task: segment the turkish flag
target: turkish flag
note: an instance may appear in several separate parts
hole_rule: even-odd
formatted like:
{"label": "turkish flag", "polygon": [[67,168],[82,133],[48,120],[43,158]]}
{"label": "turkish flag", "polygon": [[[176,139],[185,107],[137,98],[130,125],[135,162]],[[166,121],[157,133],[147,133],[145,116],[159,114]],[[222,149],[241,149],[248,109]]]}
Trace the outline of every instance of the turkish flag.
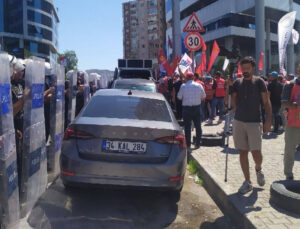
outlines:
{"label": "turkish flag", "polygon": [[158,60],[159,64],[161,64],[166,71],[169,76],[173,75],[172,74],[172,71],[169,63],[163,51],[164,50],[160,50],[160,52],[158,56]]}
{"label": "turkish flag", "polygon": [[260,53],[259,66],[259,70],[262,71],[263,69],[263,60],[264,52],[262,52]]}
{"label": "turkish flag", "polygon": [[207,71],[209,72],[211,69],[215,61],[215,60],[219,54],[220,53],[220,49],[215,39],[213,46],[212,52],[211,54],[209,63]]}

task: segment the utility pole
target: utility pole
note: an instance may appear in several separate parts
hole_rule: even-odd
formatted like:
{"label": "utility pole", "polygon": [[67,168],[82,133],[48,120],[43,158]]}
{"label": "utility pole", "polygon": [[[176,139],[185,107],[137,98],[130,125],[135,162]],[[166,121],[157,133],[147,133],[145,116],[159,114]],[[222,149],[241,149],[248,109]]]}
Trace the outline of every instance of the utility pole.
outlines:
{"label": "utility pole", "polygon": [[173,57],[176,55],[181,56],[182,52],[182,48],[181,33],[180,14],[180,2],[177,0],[172,0],[172,25],[173,43]]}
{"label": "utility pole", "polygon": [[[291,74],[291,73],[295,74],[295,67],[294,54],[294,50],[293,37],[291,34],[291,37],[287,47],[287,74]],[[292,12],[293,10],[293,0],[289,0],[289,12]]]}
{"label": "utility pole", "polygon": [[[258,64],[260,57],[260,53],[263,52],[265,53],[265,1],[263,0],[255,0],[255,21],[256,31],[255,29],[256,40],[255,45],[256,49],[256,53],[257,71],[256,71],[258,74]],[[265,54],[263,57],[263,66],[262,75],[265,75],[265,67],[266,63],[265,62]]]}

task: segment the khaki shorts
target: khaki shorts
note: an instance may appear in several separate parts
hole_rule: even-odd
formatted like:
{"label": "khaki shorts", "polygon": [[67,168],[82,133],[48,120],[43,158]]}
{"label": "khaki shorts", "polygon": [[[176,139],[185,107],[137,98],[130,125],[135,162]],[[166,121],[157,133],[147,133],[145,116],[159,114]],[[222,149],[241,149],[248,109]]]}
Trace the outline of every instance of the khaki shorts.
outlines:
{"label": "khaki shorts", "polygon": [[250,123],[234,120],[233,123],[233,137],[236,150],[253,151],[261,150],[262,146],[262,127],[260,123]]}

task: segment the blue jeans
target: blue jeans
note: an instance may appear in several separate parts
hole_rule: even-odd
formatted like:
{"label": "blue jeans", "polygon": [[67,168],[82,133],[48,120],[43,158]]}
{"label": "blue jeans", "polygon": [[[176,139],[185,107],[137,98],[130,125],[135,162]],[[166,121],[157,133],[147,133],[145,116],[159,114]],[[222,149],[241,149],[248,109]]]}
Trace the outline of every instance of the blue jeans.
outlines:
{"label": "blue jeans", "polygon": [[193,121],[196,131],[196,145],[200,145],[201,138],[202,134],[201,121],[201,107],[200,105],[198,106],[190,106],[192,107],[184,106],[183,109],[183,116],[185,132],[185,135],[187,147],[190,147],[191,145],[191,122]]}
{"label": "blue jeans", "polygon": [[223,97],[219,98],[215,98],[217,97],[213,98],[212,103],[212,108],[210,118],[212,121],[214,118],[215,113],[216,109],[217,104],[219,108],[219,110],[220,113],[219,114],[220,118],[223,118],[223,107],[224,99]]}

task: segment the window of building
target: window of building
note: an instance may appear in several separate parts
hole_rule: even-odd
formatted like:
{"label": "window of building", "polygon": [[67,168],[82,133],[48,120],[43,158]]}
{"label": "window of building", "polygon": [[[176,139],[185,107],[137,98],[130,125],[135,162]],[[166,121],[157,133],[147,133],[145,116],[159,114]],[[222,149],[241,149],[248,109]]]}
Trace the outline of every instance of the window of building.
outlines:
{"label": "window of building", "polygon": [[49,45],[44,44],[42,43],[31,41],[25,40],[24,43],[24,49],[27,49],[30,53],[37,54],[50,55],[50,49]]}
{"label": "window of building", "polygon": [[8,0],[4,1],[0,1],[0,8],[1,6],[0,15],[0,20],[1,20],[0,24],[2,28],[0,29],[5,32],[12,33],[22,34],[23,32],[23,1],[21,0],[7,1]]}
{"label": "window of building", "polygon": [[28,25],[28,35],[33,36],[38,38],[42,38],[47,40],[52,41],[52,32],[50,30],[44,29],[38,26]]}
{"label": "window of building", "polygon": [[145,46],[146,45],[142,44],[142,48],[145,48]]}
{"label": "window of building", "polygon": [[150,7],[157,6],[157,0],[149,0],[149,2],[148,2]]}
{"label": "window of building", "polygon": [[182,20],[187,17],[188,17],[194,12],[196,12],[209,5],[215,2],[217,2],[217,0],[203,0],[199,1],[196,1],[196,2],[192,4],[181,12],[180,15],[180,19]]}
{"label": "window of building", "polygon": [[148,11],[149,16],[150,15],[154,15],[157,14],[157,8],[150,8]]}
{"label": "window of building", "polygon": [[154,40],[158,39],[158,35],[156,34],[149,34],[149,40]]}
{"label": "window of building", "polygon": [[52,18],[49,17],[45,15],[38,12],[32,11],[33,10],[28,10],[27,13],[28,20],[34,22],[39,23],[52,28]]}

